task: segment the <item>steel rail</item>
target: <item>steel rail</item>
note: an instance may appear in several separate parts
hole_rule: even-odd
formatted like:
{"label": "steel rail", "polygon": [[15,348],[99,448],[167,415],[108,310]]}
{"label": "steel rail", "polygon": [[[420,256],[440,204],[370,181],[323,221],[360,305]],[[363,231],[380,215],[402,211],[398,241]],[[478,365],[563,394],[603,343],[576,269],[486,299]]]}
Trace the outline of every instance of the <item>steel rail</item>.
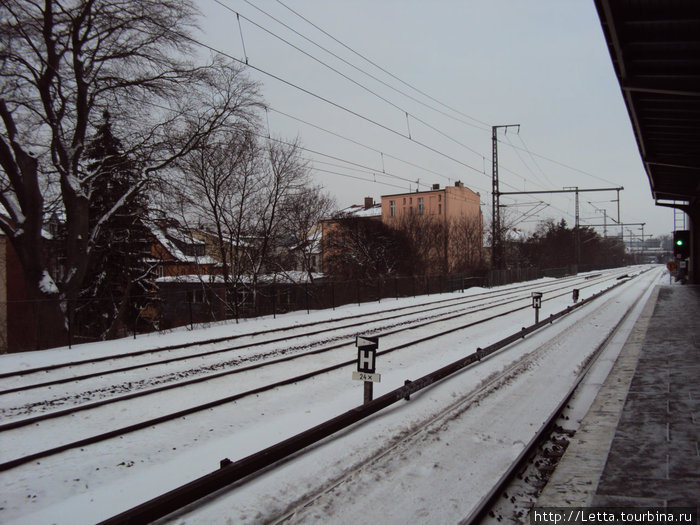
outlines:
{"label": "steel rail", "polygon": [[485,519],[489,511],[495,504],[511,482],[515,479],[517,472],[521,471],[530,457],[535,453],[539,445],[552,431],[559,416],[573,397],[581,383],[593,366],[602,352],[645,295],[647,291],[654,283],[652,282],[639,296],[596,348],[580,374],[565,396],[558,404],[518,456],[490,490],[464,520],[460,521],[458,525],[474,525]]}
{"label": "steel rail", "polygon": [[474,352],[414,381],[407,381],[405,385],[385,394],[366,404],[355,408],[265,449],[234,462],[222,461],[221,468],[101,522],[100,525],[148,523],[167,515],[246,477],[270,466],[333,434],[350,426],[401,400],[409,400],[411,395],[451,375],[564,316],[609,292],[628,281],[618,281],[617,283],[541,321],[519,331],[485,348],[479,348]]}

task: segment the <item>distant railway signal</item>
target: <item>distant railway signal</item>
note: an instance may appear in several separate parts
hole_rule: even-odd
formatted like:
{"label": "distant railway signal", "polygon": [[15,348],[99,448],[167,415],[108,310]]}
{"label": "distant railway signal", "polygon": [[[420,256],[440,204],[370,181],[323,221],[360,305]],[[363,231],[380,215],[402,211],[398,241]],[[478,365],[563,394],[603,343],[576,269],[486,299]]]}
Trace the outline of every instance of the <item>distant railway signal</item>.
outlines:
{"label": "distant railway signal", "polygon": [[674,251],[674,259],[686,259],[690,257],[690,230],[675,230],[674,233],[673,247]]}

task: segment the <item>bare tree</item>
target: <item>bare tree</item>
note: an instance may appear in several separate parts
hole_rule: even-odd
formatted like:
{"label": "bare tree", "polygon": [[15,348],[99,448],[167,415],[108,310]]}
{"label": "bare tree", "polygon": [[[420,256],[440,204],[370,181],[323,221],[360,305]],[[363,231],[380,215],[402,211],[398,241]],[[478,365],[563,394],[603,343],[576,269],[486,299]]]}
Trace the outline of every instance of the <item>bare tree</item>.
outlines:
{"label": "bare tree", "polygon": [[213,134],[177,163],[180,173],[176,178],[183,182],[178,193],[184,222],[193,221],[215,245],[215,257],[222,263],[222,275],[229,297],[228,306],[232,307],[238,316],[235,288],[241,284],[241,276],[251,268],[246,253],[255,211],[256,196],[262,189],[261,151],[253,129],[247,125]]}
{"label": "bare tree", "polygon": [[[192,2],[184,0],[76,0],[68,3],[49,0],[38,2],[0,0],[0,118],[4,127],[0,130],[0,202],[8,215],[0,217],[0,228],[9,238],[22,263],[28,297],[37,305],[37,347],[44,348],[61,342],[66,330],[66,313],[82,288],[92,244],[102,224],[156,173],[195,147],[202,138],[248,108],[247,88],[251,87],[236,68],[220,63],[198,68],[181,58],[190,51],[188,31],[193,27],[195,12]],[[130,148],[125,151],[138,160],[145,177],[131,188],[97,221],[89,221],[94,170],[87,169],[84,154],[87,138],[96,125],[104,109],[113,109],[114,124],[131,133],[119,133]],[[54,282],[48,271],[47,248],[42,232],[47,209],[58,210],[65,218],[65,236],[59,249],[67,267],[61,278]]]}
{"label": "bare tree", "polygon": [[263,179],[261,189],[256,195],[257,205],[253,215],[254,221],[251,225],[251,241],[247,253],[250,259],[254,287],[260,275],[264,272],[279,269],[276,252],[282,235],[285,217],[284,210],[290,202],[302,195],[309,182],[309,170],[308,161],[302,157],[299,139],[292,142],[285,142],[281,140],[269,140],[266,146]]}
{"label": "bare tree", "polygon": [[402,216],[398,223],[397,228],[402,231],[410,241],[413,253],[417,261],[417,271],[427,275],[436,274],[447,275],[449,266],[448,254],[448,228],[443,217],[410,213]]}
{"label": "bare tree", "polygon": [[416,259],[411,247],[411,242],[403,230],[389,227],[380,220],[368,218],[338,215],[327,224],[323,242],[324,260],[327,272],[335,277],[350,279],[374,279],[381,276],[394,275],[413,275]]}
{"label": "bare tree", "polygon": [[462,216],[450,221],[448,226],[449,230],[449,245],[448,249],[449,255],[451,273],[467,273],[481,268],[484,264],[483,257],[483,227],[480,217],[475,217]]}
{"label": "bare tree", "polygon": [[302,269],[307,275],[310,281],[313,282],[313,274],[316,269],[313,258],[320,252],[320,248],[322,232],[320,226],[320,221],[330,216],[335,206],[335,200],[318,186],[310,185],[301,189],[293,198],[287,199],[282,211],[284,217],[282,227],[282,235],[287,241]]}

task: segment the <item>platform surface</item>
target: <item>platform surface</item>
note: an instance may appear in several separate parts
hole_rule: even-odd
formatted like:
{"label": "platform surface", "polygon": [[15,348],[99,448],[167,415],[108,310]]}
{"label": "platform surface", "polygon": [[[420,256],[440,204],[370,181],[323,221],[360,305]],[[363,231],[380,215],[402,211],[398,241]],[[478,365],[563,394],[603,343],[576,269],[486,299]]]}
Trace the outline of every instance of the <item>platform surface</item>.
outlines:
{"label": "platform surface", "polygon": [[619,507],[700,507],[700,286],[659,285],[649,300],[613,367],[560,463],[537,502],[537,507],[592,506]]}

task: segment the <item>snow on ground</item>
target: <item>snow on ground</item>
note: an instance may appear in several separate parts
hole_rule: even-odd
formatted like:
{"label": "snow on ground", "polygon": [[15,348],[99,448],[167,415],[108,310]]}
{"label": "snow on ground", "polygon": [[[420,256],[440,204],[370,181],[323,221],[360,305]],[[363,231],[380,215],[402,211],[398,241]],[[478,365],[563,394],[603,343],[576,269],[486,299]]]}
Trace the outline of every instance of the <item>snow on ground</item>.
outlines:
{"label": "snow on ground", "polygon": [[[660,270],[650,272],[540,332],[468,370],[378,414],[277,468],[214,500],[211,505],[178,519],[176,523],[263,523],[287,512],[314,494],[338,486],[295,517],[301,522],[372,522],[365,513],[372,508],[385,524],[415,519],[423,523],[456,521],[489,488],[487,480],[521,450],[559,395],[568,389],[584,360],[643,288],[662,274]],[[235,461],[362,403],[362,383],[351,381],[348,367],[309,380],[155,427],[81,449],[73,450],[1,473],[0,521],[4,523],[95,523],[215,469],[225,456]],[[532,310],[528,309],[395,353],[380,357],[377,364],[383,382],[375,386],[375,397],[386,392],[511,333],[533,322]],[[0,357],[4,370],[165,345],[323,319],[359,312],[382,311],[390,305],[416,304],[427,298],[410,298],[320,312],[290,314],[274,320],[269,318],[195,331],[184,331],[75,348]],[[15,457],[45,441],[45,432],[57,439],[82,437],[87,427],[122,424],[133,410],[141,418],[151,410],[151,400],[117,404],[96,423],[85,422],[78,414],[72,424],[29,428],[17,444],[0,440],[2,456]],[[527,354],[530,359],[488,394],[464,401],[482,383]],[[442,329],[435,325],[381,339],[380,350]],[[158,402],[158,412],[190,403],[190,391],[173,390]],[[246,388],[235,376],[210,387],[216,396]],[[570,297],[543,302],[542,318],[570,304]],[[325,355],[311,359],[300,368],[320,368],[339,358]],[[385,452],[393,443],[397,449],[369,467],[361,467],[367,460]],[[428,431],[420,430],[427,421],[445,413]],[[581,291],[584,298],[604,286]],[[442,300],[449,294],[431,296],[428,300]],[[290,376],[296,364],[283,366]],[[409,441],[400,440],[418,431]],[[348,477],[347,470],[358,472]]]}

